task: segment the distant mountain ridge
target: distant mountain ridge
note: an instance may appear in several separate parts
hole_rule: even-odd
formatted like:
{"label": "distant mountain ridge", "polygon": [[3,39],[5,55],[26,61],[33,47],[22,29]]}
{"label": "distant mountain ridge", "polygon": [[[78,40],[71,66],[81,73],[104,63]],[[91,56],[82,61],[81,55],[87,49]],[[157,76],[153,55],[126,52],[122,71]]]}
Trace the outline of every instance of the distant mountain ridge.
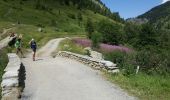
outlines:
{"label": "distant mountain ridge", "polygon": [[148,22],[149,21],[145,18],[129,18],[125,20],[128,22],[129,22],[137,24],[143,24]]}
{"label": "distant mountain ridge", "polygon": [[168,1],[165,3],[160,5],[153,8],[147,12],[137,17],[138,18],[144,18],[148,19],[150,23],[155,25],[155,26],[159,28],[170,29],[170,1]]}

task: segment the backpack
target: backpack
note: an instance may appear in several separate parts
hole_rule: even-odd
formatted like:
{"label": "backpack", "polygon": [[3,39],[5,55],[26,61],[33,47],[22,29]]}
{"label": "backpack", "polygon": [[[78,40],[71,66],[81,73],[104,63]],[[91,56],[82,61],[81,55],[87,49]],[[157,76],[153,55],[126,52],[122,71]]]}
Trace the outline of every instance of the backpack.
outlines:
{"label": "backpack", "polygon": [[16,42],[16,38],[14,37],[10,42],[9,40],[8,44],[10,47],[14,46],[14,45]]}
{"label": "backpack", "polygon": [[17,48],[20,48],[21,47],[21,43],[17,40],[15,44],[16,49]]}
{"label": "backpack", "polygon": [[36,49],[37,46],[35,41],[31,41],[31,47],[32,49]]}

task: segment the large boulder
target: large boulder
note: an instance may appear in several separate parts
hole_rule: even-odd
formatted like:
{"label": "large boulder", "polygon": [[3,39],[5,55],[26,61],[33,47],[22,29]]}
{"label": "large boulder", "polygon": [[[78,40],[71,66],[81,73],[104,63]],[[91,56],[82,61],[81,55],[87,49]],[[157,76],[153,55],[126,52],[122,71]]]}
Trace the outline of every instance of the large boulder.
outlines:
{"label": "large boulder", "polygon": [[85,50],[87,53],[88,51],[88,55],[93,58],[99,60],[103,60],[103,56],[102,53],[96,52],[98,51],[93,51],[90,47],[86,47]]}
{"label": "large boulder", "polygon": [[103,56],[102,53],[100,53],[96,51],[91,51],[90,55],[91,54],[90,56],[95,59],[102,60],[103,60]]}
{"label": "large boulder", "polygon": [[112,63],[114,62],[108,61],[103,60],[103,61],[100,62],[102,63],[106,66],[109,67],[116,67],[116,64]]}

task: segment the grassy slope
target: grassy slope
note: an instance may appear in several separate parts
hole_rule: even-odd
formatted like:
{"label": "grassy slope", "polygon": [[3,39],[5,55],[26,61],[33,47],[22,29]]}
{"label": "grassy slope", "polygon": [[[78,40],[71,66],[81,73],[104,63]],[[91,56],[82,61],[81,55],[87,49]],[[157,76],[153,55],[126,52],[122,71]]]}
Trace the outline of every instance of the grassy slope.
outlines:
{"label": "grassy slope", "polygon": [[[95,13],[89,10],[84,10],[80,11],[73,6],[62,6],[56,3],[54,4],[50,2],[49,3],[50,7],[53,8],[52,13],[48,11],[40,10],[35,9],[35,4],[34,2],[30,0],[23,2],[24,4],[21,5],[18,0],[13,0],[15,1],[7,1],[9,2],[0,1],[0,30],[2,31],[3,28],[9,27],[15,27],[14,31],[20,34],[24,34],[24,43],[26,43],[27,44],[29,40],[33,37],[34,38],[38,41],[38,43],[42,44],[51,38],[62,37],[67,35],[69,36],[76,35],[81,36],[85,36],[85,31],[84,26],[86,22],[87,18],[92,18],[94,22],[97,22],[104,19],[108,18],[99,14],[93,14]],[[81,23],[81,25],[79,25],[78,21],[77,16],[80,12],[82,13],[83,19]],[[45,26],[44,31],[43,33],[38,32],[38,24]],[[52,20],[57,25],[51,25]],[[17,20],[18,21],[22,24],[18,25],[16,24]],[[75,19],[70,17],[70,15],[75,17]],[[12,24],[15,24],[15,25],[12,26]],[[60,9],[60,14],[59,12]]]}

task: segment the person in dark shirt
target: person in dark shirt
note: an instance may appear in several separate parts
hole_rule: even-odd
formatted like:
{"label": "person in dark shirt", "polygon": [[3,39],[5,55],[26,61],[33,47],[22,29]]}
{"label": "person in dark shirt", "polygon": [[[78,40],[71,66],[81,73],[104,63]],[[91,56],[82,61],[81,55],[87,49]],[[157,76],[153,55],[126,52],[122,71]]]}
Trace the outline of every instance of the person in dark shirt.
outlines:
{"label": "person in dark shirt", "polygon": [[35,57],[36,53],[37,45],[34,39],[32,39],[29,43],[31,48],[33,52],[33,61],[35,61]]}

